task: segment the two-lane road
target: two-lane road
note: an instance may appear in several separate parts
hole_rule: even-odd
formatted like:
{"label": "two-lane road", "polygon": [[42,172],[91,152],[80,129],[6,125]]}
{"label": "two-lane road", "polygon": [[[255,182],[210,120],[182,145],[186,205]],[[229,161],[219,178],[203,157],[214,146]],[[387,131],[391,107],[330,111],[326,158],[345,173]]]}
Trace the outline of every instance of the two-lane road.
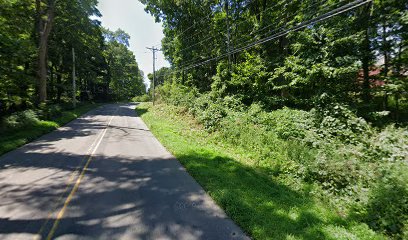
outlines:
{"label": "two-lane road", "polygon": [[111,104],[96,109],[63,127],[25,146],[0,157],[0,239],[166,239],[221,239],[247,239],[243,232],[224,213],[185,170],[180,164],[156,139],[150,132],[140,118],[135,115],[134,104]]}

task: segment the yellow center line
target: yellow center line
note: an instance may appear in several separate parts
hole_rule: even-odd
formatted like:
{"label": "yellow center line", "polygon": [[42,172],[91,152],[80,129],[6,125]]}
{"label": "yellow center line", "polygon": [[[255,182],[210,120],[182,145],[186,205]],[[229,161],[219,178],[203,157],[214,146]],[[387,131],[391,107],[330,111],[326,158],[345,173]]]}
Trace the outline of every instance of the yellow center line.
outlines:
{"label": "yellow center line", "polygon": [[82,159],[80,163],[71,174],[69,179],[66,184],[66,186],[64,190],[57,200],[52,209],[47,216],[47,218],[38,232],[34,238],[34,240],[36,240],[40,239],[40,237],[46,226],[51,218],[53,214],[57,209],[60,204],[61,201],[65,194],[68,190],[76,176],[79,172],[80,168],[85,160],[86,158],[89,154],[100,137],[102,133],[102,131],[93,142],[90,147],[86,152],[85,156]]}
{"label": "yellow center line", "polygon": [[[60,221],[64,215],[68,206],[72,199],[78,189],[81,182],[84,177],[92,158],[102,141],[115,115],[119,109],[116,110],[106,126],[106,127],[98,136],[91,145],[86,154],[87,156],[92,149],[92,151],[87,160],[75,184],[70,193],[66,199],[62,208],[58,213],[53,225],[46,239],[51,239],[54,235]],[[56,205],[59,205],[59,203],[67,191],[75,177],[83,161],[87,157],[84,157],[81,162],[81,163],[71,175],[67,185],[63,193],[59,198]],[[52,215],[55,211],[57,207],[55,207],[49,214],[45,222],[39,231],[33,239],[40,239],[41,235],[50,219]]]}

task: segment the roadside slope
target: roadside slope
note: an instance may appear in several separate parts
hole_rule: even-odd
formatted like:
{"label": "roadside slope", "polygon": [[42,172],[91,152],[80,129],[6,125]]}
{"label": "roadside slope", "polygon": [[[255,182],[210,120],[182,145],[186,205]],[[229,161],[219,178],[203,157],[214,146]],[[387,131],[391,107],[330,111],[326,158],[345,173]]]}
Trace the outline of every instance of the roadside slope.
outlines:
{"label": "roadside slope", "polygon": [[138,106],[137,111],[153,133],[161,142],[183,165],[187,170],[203,187],[210,195],[226,212],[232,219],[255,239],[377,239],[384,238],[370,230],[367,225],[343,218],[325,203],[313,198],[308,192],[312,188],[297,189],[288,183],[267,175],[263,169],[253,164],[245,151],[237,147],[221,141],[213,135],[208,133],[195,124],[194,120],[185,113],[177,114],[179,109],[165,105],[157,105],[153,107],[149,103]]}
{"label": "roadside slope", "polygon": [[67,111],[62,111],[61,116],[55,119],[47,121],[42,120],[35,122],[32,126],[28,127],[21,128],[11,132],[9,131],[4,134],[0,137],[0,156],[7,152],[11,151],[42,136],[43,135],[52,131],[53,131],[59,127],[64,125],[84,114],[89,111],[96,108],[102,104],[87,104],[77,108],[73,110]]}

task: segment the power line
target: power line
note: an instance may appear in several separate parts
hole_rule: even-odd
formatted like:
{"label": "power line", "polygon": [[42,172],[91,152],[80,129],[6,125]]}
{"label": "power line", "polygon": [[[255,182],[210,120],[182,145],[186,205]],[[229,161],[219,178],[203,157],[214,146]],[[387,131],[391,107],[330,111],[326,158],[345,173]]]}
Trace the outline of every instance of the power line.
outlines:
{"label": "power line", "polygon": [[[186,29],[184,30],[179,34],[178,35],[178,36],[182,36],[183,34],[187,33],[188,29],[189,30],[199,23],[201,23],[205,21],[205,20],[209,20],[211,16],[212,17],[214,13],[214,12],[211,11],[210,14],[209,14],[205,17],[200,20],[201,21],[196,22],[190,26]],[[161,45],[161,43],[157,44],[156,43],[155,47]],[[175,39],[171,40],[174,41],[174,40]]]}
{"label": "power line", "polygon": [[[220,55],[200,62],[194,63],[187,67],[183,67],[184,70],[187,70],[198,67],[207,63],[221,59],[225,57],[229,54],[234,54],[249,49],[253,47],[270,41],[290,33],[320,22],[348,11],[352,10],[363,5],[368,3],[373,0],[357,0],[337,8],[319,16],[307,21],[301,23],[291,28],[272,35],[266,37],[257,41],[251,43],[245,46]],[[174,71],[175,73],[181,70],[176,71]]]}
{"label": "power line", "polygon": [[[285,4],[293,2],[294,1],[290,1],[288,2],[278,2],[267,8],[256,14],[251,17],[253,17],[257,16],[263,13],[272,8],[277,7],[282,4],[285,3]],[[183,51],[189,49],[192,47],[207,41],[213,38],[215,38],[215,36],[211,36],[195,44],[188,46],[187,49],[180,50]],[[204,22],[205,20],[209,20],[209,17],[215,14],[217,12],[211,12],[209,15],[200,21],[198,23]],[[190,29],[196,25],[197,23],[197,22],[185,30],[181,33],[176,37],[179,37],[185,33],[186,33],[187,30]],[[186,39],[184,40],[189,40],[193,38],[199,34],[204,32],[202,31],[198,31],[198,32],[194,34]],[[245,19],[245,20],[237,24],[234,24],[234,28],[235,27],[242,24],[251,19]],[[254,2],[250,2],[246,7],[247,7]],[[212,26],[208,25],[207,24],[206,29]],[[158,44],[154,46],[158,46],[162,44],[160,43]],[[175,39],[171,40],[174,41]]]}
{"label": "power line", "polygon": [[[208,40],[216,37],[217,36],[213,36],[205,39],[199,42],[189,46],[178,51],[182,52],[191,48]],[[315,3],[310,5],[305,9],[300,9],[296,11],[296,12],[286,18],[290,18],[302,11],[308,10],[316,5],[321,2],[317,2]],[[274,23],[250,33],[249,36],[253,35],[275,24],[276,23]],[[238,42],[238,47],[243,46],[241,45],[249,43],[254,40],[256,39],[252,39],[248,41],[243,41],[239,43]],[[284,28],[286,25],[268,32],[269,34],[275,32],[276,32]],[[193,62],[198,62],[195,60],[191,60],[186,62],[183,64],[183,67],[192,63]],[[274,5],[255,15],[253,16],[256,16],[275,6],[279,5],[275,4]],[[251,20],[252,19],[247,19],[235,25],[238,26],[242,24],[247,21]],[[333,6],[335,6],[344,1],[346,0],[343,0]],[[324,8],[330,7],[326,5]],[[228,49],[227,52],[229,51]]]}
{"label": "power line", "polygon": [[[198,42],[188,46],[180,50],[180,52],[183,52],[187,50],[192,48],[193,47],[203,43],[209,40],[218,37],[213,35],[213,36],[208,37]],[[275,7],[277,7],[283,3],[284,2],[278,2],[267,8],[257,14],[256,14],[251,17],[255,17],[261,14],[266,12],[266,11]],[[246,19],[236,24],[234,24],[234,27],[236,27],[243,24],[243,23],[252,20],[250,19]],[[203,32],[199,32],[193,35],[186,39],[189,40],[191,39],[200,33],[204,33]],[[290,1],[288,2],[293,2],[291,1]],[[287,2],[284,3],[287,4]],[[208,25],[207,27],[209,27]]]}
{"label": "power line", "polygon": [[[307,11],[314,7],[321,2],[318,1],[310,5],[305,9],[300,9],[294,13],[289,16],[285,17],[287,18],[291,18],[296,15],[300,12],[303,11]],[[277,24],[275,22],[255,31],[250,33],[249,36],[250,36],[263,31]],[[285,25],[282,26],[276,29],[273,29],[265,33],[264,33],[260,35],[271,34],[278,32],[280,30],[281,30],[288,26],[287,25],[288,22],[286,22]],[[347,0],[342,0],[332,5],[328,5],[326,4],[322,5],[323,9],[323,10],[328,8],[330,7],[334,7]],[[239,43],[238,42],[239,47],[249,43],[255,39],[251,39],[248,41],[243,41]]]}
{"label": "power line", "polygon": [[301,29],[306,27],[310,25],[318,23],[332,17],[351,10],[360,6],[368,3],[373,0],[357,0],[322,15],[313,19],[301,23],[296,26],[291,28],[272,35],[247,45],[247,46],[234,50],[229,53],[222,54],[221,56],[215,57],[189,67],[186,70],[205,64],[211,61],[220,59],[228,55],[228,54],[232,54],[240,52],[251,48],[257,45],[262,44],[290,33]]}

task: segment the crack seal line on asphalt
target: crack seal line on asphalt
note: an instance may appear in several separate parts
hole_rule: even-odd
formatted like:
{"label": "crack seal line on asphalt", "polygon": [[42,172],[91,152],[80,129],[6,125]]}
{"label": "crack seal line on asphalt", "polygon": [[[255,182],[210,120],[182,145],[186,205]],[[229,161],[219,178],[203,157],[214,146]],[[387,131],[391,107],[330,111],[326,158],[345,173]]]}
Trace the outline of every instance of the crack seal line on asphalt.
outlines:
{"label": "crack seal line on asphalt", "polygon": [[[52,238],[56,231],[60,221],[64,215],[68,206],[79,187],[80,184],[84,176],[91,161],[93,156],[101,143],[115,115],[119,109],[116,110],[106,126],[106,128],[102,131],[91,145],[86,154],[87,156],[92,149],[93,149],[92,153],[88,156],[87,161],[75,183],[75,184],[70,193],[66,199],[62,208],[58,213],[53,225],[46,239],[52,239]],[[70,186],[82,163],[85,158],[80,162],[81,163],[77,168],[71,175],[66,188],[63,193],[58,200],[59,203],[63,197]],[[41,235],[50,219],[54,211],[55,213],[56,207],[49,215],[46,221],[41,228],[34,238],[35,239],[41,239]]]}

